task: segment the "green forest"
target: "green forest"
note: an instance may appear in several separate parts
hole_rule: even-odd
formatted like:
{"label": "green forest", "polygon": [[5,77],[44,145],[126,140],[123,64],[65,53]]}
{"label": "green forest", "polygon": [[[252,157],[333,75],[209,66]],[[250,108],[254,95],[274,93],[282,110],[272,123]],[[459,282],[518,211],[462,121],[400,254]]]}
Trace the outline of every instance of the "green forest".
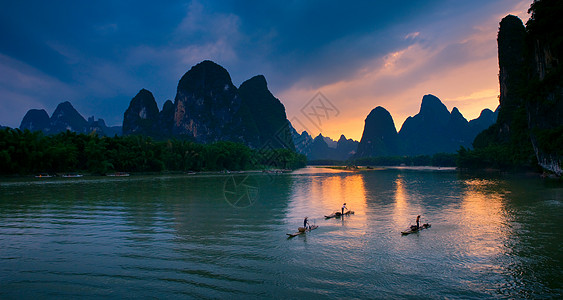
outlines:
{"label": "green forest", "polygon": [[46,135],[39,131],[20,130],[7,128],[0,131],[0,173],[4,175],[25,175],[43,173],[51,173],[86,172],[90,174],[102,175],[114,172],[165,172],[212,171],[262,169],[293,169],[305,166],[307,157],[290,150],[269,148],[259,149],[252,149],[242,144],[223,141],[210,144],[200,144],[190,141],[172,139],[164,141],[156,141],[150,137],[134,136],[101,137],[94,133],[86,135],[68,131],[54,135]]}

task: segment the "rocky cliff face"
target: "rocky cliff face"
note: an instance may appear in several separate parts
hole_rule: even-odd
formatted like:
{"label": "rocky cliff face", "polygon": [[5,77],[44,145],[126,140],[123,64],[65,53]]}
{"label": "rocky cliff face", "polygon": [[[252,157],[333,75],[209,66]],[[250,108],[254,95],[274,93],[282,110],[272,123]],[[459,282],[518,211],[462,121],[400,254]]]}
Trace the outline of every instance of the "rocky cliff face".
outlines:
{"label": "rocky cliff face", "polygon": [[236,88],[232,83],[230,76],[224,68],[210,61],[204,61],[193,67],[180,79],[174,104],[175,108],[173,132],[176,135],[184,135],[192,137],[198,142],[207,143],[224,140],[247,143],[245,139],[247,129],[244,127],[241,108],[241,99]]}
{"label": "rocky cliff face", "polygon": [[490,145],[501,147],[508,157],[518,166],[532,167],[536,163],[529,158],[535,153],[536,162],[546,170],[562,175],[563,150],[563,68],[561,63],[563,58],[563,45],[562,41],[563,31],[563,2],[556,0],[541,0],[533,2],[529,11],[533,13],[525,28],[519,18],[509,15],[501,20],[498,36],[498,48],[500,73],[499,80],[501,93],[498,122],[478,136],[474,143],[476,147],[484,148]]}
{"label": "rocky cliff face", "polygon": [[359,157],[372,157],[397,155],[399,151],[398,135],[392,117],[388,111],[382,107],[378,106],[372,110],[365,120],[365,124],[363,134],[358,146],[356,156]]}
{"label": "rocky cliff face", "polygon": [[528,121],[526,115],[525,96],[523,92],[528,84],[528,77],[527,72],[529,65],[526,60],[526,30],[521,20],[517,16],[509,15],[501,20],[498,35],[499,79],[500,93],[497,123],[478,135],[475,139],[473,144],[475,148],[485,148],[493,144],[498,145],[506,149],[507,154],[512,156],[509,160],[516,161],[521,160],[523,164],[529,164],[528,159],[532,154],[532,148],[529,141]]}
{"label": "rocky cliff face", "polygon": [[563,2],[551,0],[535,1],[531,7],[532,16],[527,25],[528,34],[527,39],[527,45],[530,55],[526,57],[531,68],[528,75],[530,79],[525,96],[526,100],[526,108],[531,142],[539,165],[559,176],[563,175],[563,66],[563,9]]}

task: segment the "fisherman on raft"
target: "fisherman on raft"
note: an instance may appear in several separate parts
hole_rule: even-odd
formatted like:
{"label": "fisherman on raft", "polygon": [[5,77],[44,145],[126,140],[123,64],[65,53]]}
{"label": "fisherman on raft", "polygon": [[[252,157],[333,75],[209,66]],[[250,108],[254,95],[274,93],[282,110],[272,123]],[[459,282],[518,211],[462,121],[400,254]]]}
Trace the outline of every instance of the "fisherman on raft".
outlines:
{"label": "fisherman on raft", "polygon": [[412,225],[411,227],[411,230],[416,230],[420,229],[420,215],[418,215],[416,221],[416,225]]}
{"label": "fisherman on raft", "polygon": [[344,203],[341,209],[341,214],[344,215],[344,211],[347,210],[348,210],[346,206],[346,203]]}
{"label": "fisherman on raft", "polygon": [[310,225],[308,221],[308,217],[307,215],[304,219],[304,223],[303,227],[306,229],[310,227]]}

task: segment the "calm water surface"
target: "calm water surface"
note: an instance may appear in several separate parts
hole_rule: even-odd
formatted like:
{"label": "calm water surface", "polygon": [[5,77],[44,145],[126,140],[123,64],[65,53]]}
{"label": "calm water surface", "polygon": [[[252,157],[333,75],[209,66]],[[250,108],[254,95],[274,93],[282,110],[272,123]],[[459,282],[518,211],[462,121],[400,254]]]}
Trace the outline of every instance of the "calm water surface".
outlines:
{"label": "calm water surface", "polygon": [[[421,170],[393,169],[353,172],[308,168],[288,174],[240,174],[105,178],[0,180],[0,299],[43,298],[233,298],[237,299],[274,298],[415,298],[561,298],[563,291],[563,233],[563,183],[531,177],[500,175],[470,176],[447,170]],[[416,234],[401,236],[400,232],[413,222],[418,214],[433,227]],[[305,215],[320,228],[288,240],[286,233],[293,233],[302,223]],[[340,208],[344,201],[356,214],[340,219],[325,220],[324,216]]]}

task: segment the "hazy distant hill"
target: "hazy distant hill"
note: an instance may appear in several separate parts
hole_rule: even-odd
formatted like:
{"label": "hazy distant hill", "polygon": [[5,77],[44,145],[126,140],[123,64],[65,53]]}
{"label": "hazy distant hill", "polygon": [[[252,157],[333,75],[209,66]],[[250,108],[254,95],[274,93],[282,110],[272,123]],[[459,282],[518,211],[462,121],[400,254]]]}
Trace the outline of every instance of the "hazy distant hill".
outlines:
{"label": "hazy distant hill", "polygon": [[121,126],[107,127],[103,119],[94,120],[94,117],[90,117],[88,121],[74,108],[70,102],[66,101],[58,105],[50,118],[45,110],[32,109],[28,111],[22,120],[19,128],[23,130],[27,129],[33,131],[41,131],[47,134],[55,134],[61,132],[70,131],[80,133],[89,133],[94,131],[102,135],[112,136],[121,134]]}

